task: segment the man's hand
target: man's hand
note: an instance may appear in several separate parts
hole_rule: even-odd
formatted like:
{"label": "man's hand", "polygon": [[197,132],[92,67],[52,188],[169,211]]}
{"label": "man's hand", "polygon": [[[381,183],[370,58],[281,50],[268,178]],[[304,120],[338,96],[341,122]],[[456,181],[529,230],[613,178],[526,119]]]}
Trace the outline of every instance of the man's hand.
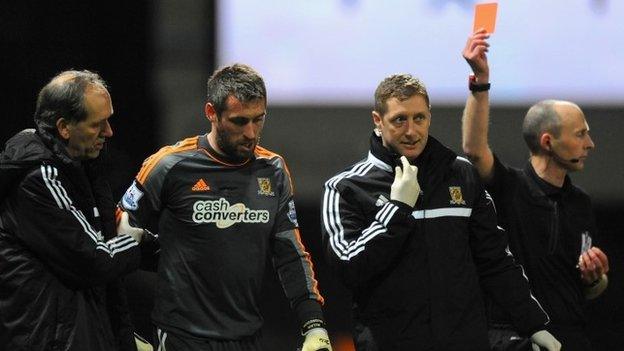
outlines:
{"label": "man's hand", "polygon": [[462,53],[463,56],[470,66],[477,79],[477,84],[484,84],[489,83],[489,68],[486,54],[490,45],[487,41],[489,35],[485,29],[480,29],[471,35],[468,39],[465,47]]}
{"label": "man's hand", "polygon": [[540,347],[544,348],[549,351],[560,351],[562,346],[560,342],[551,334],[545,330],[540,330],[532,335],[530,338],[532,342],[533,351],[540,351]]}
{"label": "man's hand", "polygon": [[606,274],[609,270],[609,265],[607,255],[596,247],[591,247],[590,249],[580,255],[579,260],[578,267],[580,271],[581,279],[584,285],[584,294],[587,299],[593,299],[599,296],[608,287],[608,278]]}
{"label": "man's hand", "polygon": [[418,170],[416,166],[410,165],[406,157],[402,155],[401,160],[403,166],[402,170],[398,165],[395,169],[395,179],[391,186],[391,195],[390,193],[391,200],[399,201],[404,203],[413,208],[417,201],[420,191],[420,186],[417,179],[417,174]]}
{"label": "man's hand", "polygon": [[312,329],[305,333],[305,339],[302,346],[301,351],[332,351],[332,349],[328,334],[325,328],[318,327]]}
{"label": "man's hand", "polygon": [[144,233],[144,229],[133,227],[129,224],[128,218],[128,214],[124,211],[121,215],[120,221],[117,228],[117,234],[125,234],[129,235],[133,238],[140,243]]}
{"label": "man's hand", "polygon": [[590,285],[602,277],[602,275],[608,273],[609,269],[608,257],[597,247],[591,247],[590,249],[580,255],[578,264],[581,275],[581,279],[585,285]]}

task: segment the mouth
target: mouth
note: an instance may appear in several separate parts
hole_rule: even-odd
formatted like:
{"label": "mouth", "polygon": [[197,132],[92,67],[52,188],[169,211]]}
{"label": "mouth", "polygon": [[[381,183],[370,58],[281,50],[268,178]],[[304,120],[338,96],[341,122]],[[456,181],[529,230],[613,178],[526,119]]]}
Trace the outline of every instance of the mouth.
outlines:
{"label": "mouth", "polygon": [[250,151],[254,149],[255,147],[255,142],[251,141],[253,142],[247,142],[239,144],[239,148],[240,147],[246,150],[246,151]]}
{"label": "mouth", "polygon": [[98,141],[100,142],[96,142],[96,144],[94,146],[95,149],[99,150],[103,149],[105,142],[106,141]]}
{"label": "mouth", "polygon": [[419,140],[417,141],[404,141],[400,143],[402,146],[408,149],[412,149],[416,148],[416,147],[419,142]]}

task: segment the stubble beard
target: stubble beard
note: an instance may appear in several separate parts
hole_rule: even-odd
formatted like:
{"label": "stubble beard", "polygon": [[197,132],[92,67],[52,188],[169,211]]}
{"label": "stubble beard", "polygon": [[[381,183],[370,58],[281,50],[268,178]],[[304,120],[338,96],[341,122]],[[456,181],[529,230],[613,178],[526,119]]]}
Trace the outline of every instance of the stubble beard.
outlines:
{"label": "stubble beard", "polygon": [[[216,132],[217,136],[216,140],[219,148],[227,157],[240,162],[245,161],[249,159],[253,156],[255,147],[248,151],[239,151],[236,144],[229,142],[230,133],[222,129],[218,128]],[[257,140],[254,146],[257,145]]]}

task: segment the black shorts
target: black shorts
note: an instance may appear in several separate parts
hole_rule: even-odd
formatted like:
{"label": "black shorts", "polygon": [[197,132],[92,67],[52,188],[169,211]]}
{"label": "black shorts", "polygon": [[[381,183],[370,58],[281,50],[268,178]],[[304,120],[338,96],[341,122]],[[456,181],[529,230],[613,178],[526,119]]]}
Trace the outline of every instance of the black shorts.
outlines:
{"label": "black shorts", "polygon": [[206,339],[190,338],[170,333],[157,327],[157,336],[158,344],[157,351],[243,351],[263,351],[260,339],[260,333],[253,336],[235,340]]}

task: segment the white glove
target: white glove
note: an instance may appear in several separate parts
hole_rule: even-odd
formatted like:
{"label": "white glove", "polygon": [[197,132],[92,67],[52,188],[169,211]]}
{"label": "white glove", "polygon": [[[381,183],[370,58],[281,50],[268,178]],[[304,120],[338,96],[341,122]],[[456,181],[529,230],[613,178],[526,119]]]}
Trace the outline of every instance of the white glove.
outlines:
{"label": "white glove", "polygon": [[561,347],[561,343],[551,334],[545,330],[541,330],[534,333],[530,338],[532,342],[532,347],[534,351],[540,351],[540,346],[550,351],[560,351]]}
{"label": "white glove", "polygon": [[128,214],[124,211],[122,212],[120,221],[117,227],[117,234],[125,234],[129,235],[133,238],[140,243],[144,233],[144,229],[133,227],[129,224],[128,218]]}
{"label": "white glove", "polygon": [[153,351],[153,346],[146,340],[138,334],[134,333],[135,342],[137,350],[138,351]]}
{"label": "white glove", "polygon": [[416,166],[410,165],[406,157],[402,155],[401,160],[403,166],[402,170],[398,165],[395,169],[395,179],[391,186],[391,195],[390,193],[391,200],[396,200],[404,203],[413,208],[417,201],[420,191],[420,186],[417,179],[418,168]]}
{"label": "white glove", "polygon": [[319,327],[309,330],[305,335],[305,339],[302,346],[301,351],[332,351],[332,349],[328,334],[326,329]]}

